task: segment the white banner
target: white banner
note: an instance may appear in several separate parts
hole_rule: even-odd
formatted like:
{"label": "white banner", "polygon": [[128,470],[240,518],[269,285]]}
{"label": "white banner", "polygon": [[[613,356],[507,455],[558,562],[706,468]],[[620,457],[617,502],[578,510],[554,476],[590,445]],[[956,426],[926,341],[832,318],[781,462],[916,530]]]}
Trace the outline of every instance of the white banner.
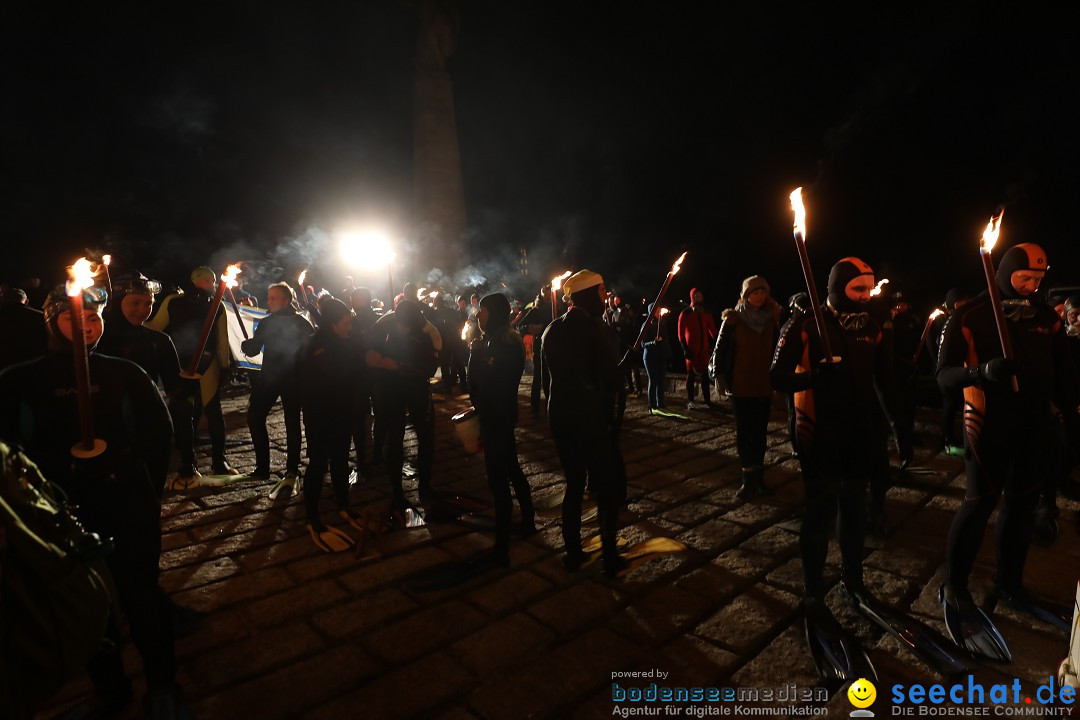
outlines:
{"label": "white banner", "polygon": [[[261,370],[262,354],[252,357],[245,356],[241,349],[241,344],[245,338],[231,303],[227,301],[222,304],[226,313],[230,350],[236,367],[251,370]],[[270,313],[267,309],[237,306],[242,321],[249,337],[253,336],[258,323]]]}

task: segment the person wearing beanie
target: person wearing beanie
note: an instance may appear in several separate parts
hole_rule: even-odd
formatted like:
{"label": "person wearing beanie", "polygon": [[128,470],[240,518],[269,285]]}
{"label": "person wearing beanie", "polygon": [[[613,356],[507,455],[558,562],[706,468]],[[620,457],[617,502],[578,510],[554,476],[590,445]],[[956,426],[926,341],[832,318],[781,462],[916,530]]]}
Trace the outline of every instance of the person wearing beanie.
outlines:
{"label": "person wearing beanie", "polygon": [[[678,339],[683,352],[687,371],[686,381],[687,409],[706,409],[710,408],[710,383],[708,375],[708,367],[717,334],[716,326],[711,313],[704,308],[702,291],[695,288],[690,291],[690,306],[681,312],[678,319]],[[696,381],[700,381],[704,403],[696,403],[694,399],[696,394]]]}
{"label": "person wearing beanie", "polygon": [[300,471],[301,447],[301,413],[299,379],[297,371],[299,357],[304,344],[314,331],[311,325],[294,307],[294,292],[286,282],[276,282],[267,288],[267,307],[271,313],[258,323],[252,336],[241,343],[241,350],[248,357],[262,356],[261,370],[252,377],[252,389],[247,412],[247,423],[251,435],[255,458],[255,467],[250,474],[253,478],[268,480],[271,474],[269,436],[265,420],[280,397],[286,432],[286,470],[280,483],[295,493]]}
{"label": "person wearing beanie", "polygon": [[551,431],[566,478],[566,487],[562,517],[562,532],[566,550],[565,565],[571,572],[579,569],[584,558],[581,541],[581,512],[586,483],[597,503],[605,575],[617,577],[627,563],[619,556],[617,544],[618,513],[626,498],[626,478],[618,441],[621,412],[625,398],[617,354],[619,338],[601,320],[607,295],[602,275],[583,269],[565,280],[562,289],[570,307],[564,314],[549,324],[542,337],[544,372],[548,383],[548,414]]}
{"label": "person wearing beanie", "polygon": [[[1045,608],[1024,588],[1023,575],[1041,485],[1052,477],[1049,466],[1055,429],[1052,404],[1061,411],[1068,426],[1075,427],[1078,401],[1077,376],[1068,352],[1063,324],[1053,310],[1035,296],[1048,267],[1047,255],[1040,246],[1024,242],[1003,253],[995,276],[1015,357],[1003,358],[989,294],[984,292],[955,312],[944,329],[936,377],[944,389],[961,388],[964,392],[966,496],[952,523],[946,549],[946,578],[939,592],[946,624],[955,641],[972,652],[998,660],[1012,659],[1004,639],[976,604],[969,590],[970,576],[991,514],[1005,496],[995,527],[997,566],[993,592],[1002,602],[1018,610],[1047,617]],[[1061,618],[1060,626],[1067,630],[1069,618]]]}
{"label": "person wearing beanie", "polygon": [[779,332],[780,307],[770,294],[769,285],[762,276],[752,276],[743,281],[739,299],[734,309],[725,310],[712,359],[713,374],[716,378],[718,394],[722,396],[721,384],[725,386],[733,401],[736,420],[737,449],[742,469],[742,484],[737,495],[742,500],[758,494],[771,494],[763,479],[768,422],[771,412],[773,391],[769,375],[772,355]]}
{"label": "person wearing beanie", "polygon": [[[821,674],[847,678],[861,670],[855,665],[834,664],[836,655],[828,649],[850,642],[825,603],[826,586],[824,576],[830,531],[835,526],[842,562],[842,578],[846,599],[856,607],[881,607],[863,584],[863,563],[865,503],[868,485],[886,445],[888,432],[881,401],[892,418],[898,405],[890,348],[885,343],[882,329],[866,310],[874,284],[873,270],[859,258],[849,257],[834,264],[829,275],[827,307],[823,309],[824,323],[834,357],[827,363],[814,314],[792,318],[782,328],[770,374],[774,389],[795,394],[797,451],[805,489],[806,509],[800,534],[804,587],[802,602],[811,654]],[[849,656],[862,658],[861,649],[854,648]]]}
{"label": "person wearing beanie", "polygon": [[[174,429],[176,447],[180,460],[179,476],[186,478],[182,482],[184,487],[200,483],[202,478],[195,469],[194,435],[192,431],[190,398],[197,392],[197,382],[181,378],[178,355],[170,336],[145,325],[151,313],[155,298],[161,289],[161,284],[136,272],[129,275],[121,275],[114,279],[111,301],[105,309],[105,329],[97,348],[98,353],[126,359],[138,364],[164,392]],[[168,473],[163,469],[161,473],[163,479]]]}
{"label": "person wearing beanie", "polygon": [[479,303],[480,310],[477,316],[481,337],[472,343],[468,366],[468,378],[470,398],[479,418],[488,483],[493,495],[496,520],[495,541],[490,557],[501,566],[509,566],[509,544],[512,514],[511,486],[521,511],[521,527],[523,536],[535,534],[534,511],[529,483],[519,465],[514,431],[518,418],[518,390],[525,363],[525,350],[520,335],[510,327],[510,305],[504,294],[494,293],[485,296]]}
{"label": "person wearing beanie", "polygon": [[[104,331],[102,312],[107,297],[103,288],[93,287],[83,291],[85,337],[73,338],[72,308],[63,285],[50,292],[42,313],[49,337],[49,352],[43,357],[0,372],[0,438],[19,444],[50,481],[62,488],[75,515],[88,531],[112,540],[113,551],[104,556],[116,587],[118,603],[142,661],[148,691],[146,704],[149,717],[164,717],[182,707],[176,676],[173,621],[168,600],[158,584],[161,546],[160,493],[169,456],[172,428],[169,413],[155,384],[139,366],[128,360],[101,354],[95,349]],[[85,711],[107,717],[121,716],[132,699],[132,684],[125,674],[122,657],[121,617],[110,617],[104,644],[87,666],[95,696]],[[77,389],[73,370],[72,341],[83,341],[87,348],[94,435],[106,443],[103,453],[83,460],[70,452],[81,439]]]}
{"label": "person wearing beanie", "polygon": [[[230,465],[225,455],[225,422],[221,407],[221,389],[227,382],[231,366],[227,324],[224,308],[219,305],[213,326],[195,371],[199,373],[198,390],[190,398],[192,431],[194,437],[200,418],[205,414],[211,443],[212,473],[219,476],[236,476],[240,473]],[[182,368],[186,370],[188,363],[197,349],[204,322],[210,309],[217,281],[214,271],[202,265],[189,274],[194,290],[189,293],[178,292],[165,297],[155,315],[145,323],[148,327],[168,334],[175,345]],[[174,489],[185,489],[207,481],[197,474],[197,467],[182,467],[178,478],[173,482]]]}
{"label": "person wearing beanie", "polygon": [[424,504],[438,503],[441,499],[431,483],[434,458],[434,406],[429,380],[438,369],[438,354],[442,346],[442,339],[436,328],[424,318],[419,301],[406,299],[400,302],[395,310],[381,317],[367,333],[366,361],[372,370],[372,381],[375,392],[376,452],[379,448],[379,429],[384,427],[387,459],[386,464],[392,492],[391,513],[399,523],[406,523],[409,505],[405,497],[402,482],[404,458],[404,436],[407,419],[413,425],[417,438],[417,472],[419,499]]}
{"label": "person wearing beanie", "polygon": [[648,380],[648,399],[650,412],[654,414],[665,408],[664,399],[664,390],[667,368],[670,361],[671,353],[664,335],[665,318],[651,302],[648,306],[648,315],[640,331],[644,339],[642,344],[643,360]]}

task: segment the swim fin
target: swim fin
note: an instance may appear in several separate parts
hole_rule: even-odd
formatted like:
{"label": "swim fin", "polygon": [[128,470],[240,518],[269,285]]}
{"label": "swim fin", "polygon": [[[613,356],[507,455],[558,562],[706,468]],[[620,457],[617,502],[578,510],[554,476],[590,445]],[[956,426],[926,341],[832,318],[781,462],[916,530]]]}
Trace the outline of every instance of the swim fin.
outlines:
{"label": "swim fin", "polygon": [[950,636],[957,645],[972,653],[995,661],[1009,662],[1013,659],[1005,641],[996,627],[989,618],[974,602],[967,590],[957,592],[942,584],[938,594],[938,599],[942,606],[945,624]]}
{"label": "swim fin", "polygon": [[351,537],[344,532],[336,528],[325,526],[318,529],[310,523],[306,526],[310,534],[315,545],[324,552],[341,552],[351,547],[354,543]]}
{"label": "swim fin", "polygon": [[843,628],[824,604],[804,605],[806,637],[815,666],[822,679],[848,682],[863,678],[871,679],[876,682],[878,678],[876,671],[862,646],[854,636]]}
{"label": "swim fin", "polygon": [[1072,615],[1072,609],[1067,606],[1034,598],[1024,590],[1017,592],[1009,592],[999,586],[995,586],[992,591],[995,597],[1006,606],[1044,622],[1065,633],[1069,633],[1071,629]]}
{"label": "swim fin", "polygon": [[901,611],[884,604],[864,589],[852,590],[844,585],[843,590],[845,598],[850,605],[868,620],[891,634],[908,650],[937,673],[946,677],[968,673],[972,669],[961,650],[951,641],[929,626]]}

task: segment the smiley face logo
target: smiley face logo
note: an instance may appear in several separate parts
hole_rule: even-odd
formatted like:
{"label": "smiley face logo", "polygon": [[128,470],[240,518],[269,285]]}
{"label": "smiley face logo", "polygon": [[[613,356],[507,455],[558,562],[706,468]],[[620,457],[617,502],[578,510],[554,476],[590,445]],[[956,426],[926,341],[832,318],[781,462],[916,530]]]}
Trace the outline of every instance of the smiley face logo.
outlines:
{"label": "smiley face logo", "polygon": [[876,699],[876,688],[870,681],[864,678],[860,678],[849,686],[848,693],[848,698],[852,705],[857,708],[864,709],[873,704]]}

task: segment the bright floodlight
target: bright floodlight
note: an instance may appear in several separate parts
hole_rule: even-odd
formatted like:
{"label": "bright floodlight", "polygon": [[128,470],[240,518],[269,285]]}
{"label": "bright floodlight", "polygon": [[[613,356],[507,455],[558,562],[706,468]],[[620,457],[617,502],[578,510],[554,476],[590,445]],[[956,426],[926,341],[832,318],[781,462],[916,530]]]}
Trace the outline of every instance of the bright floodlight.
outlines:
{"label": "bright floodlight", "polygon": [[374,230],[348,232],[342,236],[340,243],[340,250],[342,258],[351,266],[362,268],[379,268],[387,265],[394,260],[395,254],[391,248],[389,240],[385,233]]}

